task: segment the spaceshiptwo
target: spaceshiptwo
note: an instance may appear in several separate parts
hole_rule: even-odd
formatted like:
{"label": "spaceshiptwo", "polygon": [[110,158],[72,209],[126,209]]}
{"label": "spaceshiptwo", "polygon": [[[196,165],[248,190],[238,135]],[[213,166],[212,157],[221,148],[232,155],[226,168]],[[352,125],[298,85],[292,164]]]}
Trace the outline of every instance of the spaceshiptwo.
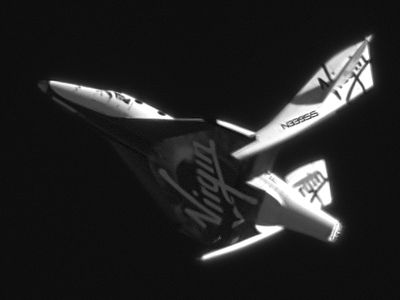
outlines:
{"label": "spaceshiptwo", "polygon": [[287,105],[265,126],[254,132],[221,120],[206,120],[198,118],[175,118],[127,94],[108,90],[97,89],[56,81],[39,81],[39,88],[64,108],[83,119],[104,135],[143,185],[183,233],[207,245],[208,252],[201,256],[201,260],[207,260],[233,252],[270,237],[286,228],[328,242],[337,241],[341,228],[341,222],[323,210],[332,200],[326,164],[323,159],[308,163],[281,177],[272,172],[276,154],[284,142],[324,120],[373,87],[369,48],[370,36],[335,55],[323,64]]}

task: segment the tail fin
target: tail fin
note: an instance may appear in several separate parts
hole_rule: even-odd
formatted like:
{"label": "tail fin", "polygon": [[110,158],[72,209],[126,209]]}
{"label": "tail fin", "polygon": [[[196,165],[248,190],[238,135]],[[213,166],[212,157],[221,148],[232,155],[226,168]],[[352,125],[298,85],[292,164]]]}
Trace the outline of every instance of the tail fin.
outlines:
{"label": "tail fin", "polygon": [[328,174],[327,172],[325,160],[322,159],[302,166],[291,172],[286,176],[285,181],[295,189],[307,201],[319,208],[324,207],[328,205],[332,202],[332,198]]}
{"label": "tail fin", "polygon": [[369,44],[372,36],[369,36],[363,41],[353,45],[335,55],[322,66],[297,94],[270,123],[257,132],[255,141],[236,151],[232,155],[237,158],[241,159],[255,154],[280,143],[302,132],[318,122],[325,119],[334,112],[370,89],[373,85],[372,73],[370,63]]}

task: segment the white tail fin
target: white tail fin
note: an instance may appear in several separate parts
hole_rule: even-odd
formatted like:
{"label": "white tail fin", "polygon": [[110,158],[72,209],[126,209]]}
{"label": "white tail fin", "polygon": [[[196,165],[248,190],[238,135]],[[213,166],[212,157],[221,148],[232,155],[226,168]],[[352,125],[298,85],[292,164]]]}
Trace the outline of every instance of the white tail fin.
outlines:
{"label": "white tail fin", "polygon": [[326,167],[326,164],[324,160],[320,160],[304,165],[288,174],[285,179],[288,184],[292,186],[295,190],[299,192],[304,199],[319,208],[329,205],[332,201],[331,191],[330,188],[328,175]]}
{"label": "white tail fin", "polygon": [[365,92],[373,86],[373,81],[370,63],[369,44],[371,37],[367,37],[364,41],[358,43],[351,46],[334,56],[323,65],[296,95],[271,122],[256,133],[256,141],[253,142],[234,152],[232,155],[239,159],[250,156],[280,143],[302,132],[318,122],[324,119],[340,108],[344,106],[361,94]]}

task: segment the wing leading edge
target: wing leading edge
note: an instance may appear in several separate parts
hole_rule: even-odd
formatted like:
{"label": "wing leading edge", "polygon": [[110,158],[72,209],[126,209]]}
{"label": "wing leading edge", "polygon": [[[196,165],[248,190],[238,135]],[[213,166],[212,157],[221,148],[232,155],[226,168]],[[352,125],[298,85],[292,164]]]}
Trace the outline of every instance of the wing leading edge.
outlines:
{"label": "wing leading edge", "polygon": [[232,153],[235,158],[242,159],[256,154],[274,146],[288,139],[297,135],[328,117],[333,113],[373,87],[373,81],[370,60],[369,46],[372,36],[368,36],[364,41],[355,44],[342,51],[334,56],[324,64],[321,67],[296,95],[271,122],[261,129],[255,134],[256,140]]}

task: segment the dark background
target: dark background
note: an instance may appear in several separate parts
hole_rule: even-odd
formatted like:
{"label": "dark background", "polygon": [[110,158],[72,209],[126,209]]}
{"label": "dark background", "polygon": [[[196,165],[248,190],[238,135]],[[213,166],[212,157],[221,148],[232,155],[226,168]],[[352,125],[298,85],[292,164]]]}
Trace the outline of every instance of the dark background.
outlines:
{"label": "dark background", "polygon": [[[323,4],[303,6],[283,3],[279,5],[209,4],[201,2],[182,5],[122,3],[91,7],[80,4],[57,4],[28,7],[19,4],[3,7],[3,70],[4,74],[2,107],[4,140],[1,213],[4,226],[1,261],[2,291],[11,298],[20,297],[73,299],[78,298],[132,298],[138,295],[181,298],[227,297],[248,298],[389,298],[395,296],[397,290],[395,273],[399,266],[397,238],[399,160],[398,119],[398,30],[394,8],[365,3],[352,7],[322,0]],[[221,118],[255,130],[265,124],[299,89],[320,65],[333,54],[371,33],[375,35],[371,48],[376,87],[353,104],[317,128],[285,144],[275,167],[280,174],[313,158],[326,157],[333,188],[334,204],[328,210],[345,225],[342,237],[337,244],[331,245],[291,232],[285,232],[245,252],[202,265],[194,259],[203,251],[202,247],[176,232],[156,207],[153,201],[105,141],[82,122],[66,114],[43,95],[36,87],[38,79],[51,79],[125,92],[145,101],[174,116]]]}

